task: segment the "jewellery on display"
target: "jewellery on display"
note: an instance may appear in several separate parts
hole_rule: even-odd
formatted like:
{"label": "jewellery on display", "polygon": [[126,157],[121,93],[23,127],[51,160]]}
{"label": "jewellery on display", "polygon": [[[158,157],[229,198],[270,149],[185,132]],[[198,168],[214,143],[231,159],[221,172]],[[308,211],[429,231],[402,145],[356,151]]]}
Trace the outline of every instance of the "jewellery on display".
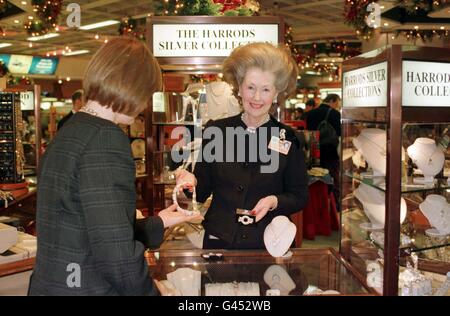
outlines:
{"label": "jewellery on display", "polygon": [[383,285],[383,277],[382,268],[378,260],[372,261],[368,260],[367,263],[366,269],[367,273],[366,281],[368,286],[373,288],[377,290],[380,293],[382,293]]}
{"label": "jewellery on display", "polygon": [[97,117],[98,115],[98,113],[94,110],[91,108],[84,106],[82,106],[79,111],[80,112],[82,112],[90,114]]}
{"label": "jewellery on display", "polygon": [[297,229],[295,225],[285,216],[276,216],[272,221],[266,228],[264,232],[264,243],[268,252],[274,257],[281,257],[287,253],[295,237]]}
{"label": "jewellery on display", "polygon": [[179,268],[172,272],[167,274],[167,280],[172,283],[175,288],[180,292],[182,296],[200,296],[201,292],[201,272],[190,268]]}
{"label": "jewellery on display", "polygon": [[279,295],[285,296],[289,294],[292,290],[296,288],[296,284],[285,269],[285,268],[279,265],[272,265],[264,272],[264,280],[267,285],[272,289],[279,290]]}
{"label": "jewellery on display", "polygon": [[259,283],[255,282],[239,282],[233,281],[235,282],[223,283],[211,283],[205,284],[205,296],[260,296],[260,292]]}
{"label": "jewellery on display", "polygon": [[256,223],[256,216],[252,215],[250,210],[242,209],[238,208],[237,210],[236,208],[236,216],[237,222],[241,224],[246,226],[249,225]]}
{"label": "jewellery on display", "polygon": [[417,166],[424,176],[424,179],[415,179],[416,182],[433,182],[433,177],[441,171],[444,166],[445,160],[445,156],[443,151],[437,147],[435,141],[429,138],[419,137],[421,138],[417,138],[413,144],[407,148],[408,155]]}
{"label": "jewellery on display", "polygon": [[375,176],[385,176],[386,172],[386,131],[380,129],[374,128],[366,128],[368,129],[363,129],[357,137],[353,138],[353,144],[358,150],[373,170]]}
{"label": "jewellery on display", "polygon": [[406,269],[399,274],[399,287],[401,296],[424,296],[432,294],[432,279],[420,273],[418,269],[418,257],[416,253],[412,253],[411,258],[413,263],[413,267],[408,261]]}
{"label": "jewellery on display", "polygon": [[[370,223],[363,223],[359,226],[363,229],[368,230],[375,230],[384,228],[385,220],[385,193],[366,184],[361,183],[358,187],[354,192],[354,196],[360,201],[363,206],[364,213],[369,219]],[[407,212],[406,201],[401,197],[400,214],[400,224],[405,220]]]}
{"label": "jewellery on display", "polygon": [[3,200],[4,202],[4,207],[7,208],[8,208],[8,205],[9,201],[13,201],[14,200],[13,195],[9,192],[0,190],[0,200]]}
{"label": "jewellery on display", "polygon": [[247,125],[247,129],[246,130],[250,133],[255,134],[258,127],[263,125],[267,123],[270,119],[270,115],[268,114],[267,113],[263,120],[259,123],[258,123],[256,127],[249,126],[246,122],[247,116],[245,112],[244,111],[241,115],[241,120],[245,123],[243,124]]}
{"label": "jewellery on display", "polygon": [[419,206],[420,210],[427,219],[431,225],[436,230],[430,229],[426,231],[427,235],[434,237],[439,235],[444,236],[450,234],[450,205],[447,201],[445,197],[439,195],[433,194],[429,194],[426,198]]}
{"label": "jewellery on display", "polygon": [[180,207],[177,200],[177,196],[182,189],[185,183],[181,183],[177,185],[176,185],[173,191],[172,196],[173,203],[177,206],[177,210],[187,216],[199,215],[198,204],[196,200],[196,190],[194,186],[193,189],[192,202],[192,206],[193,210],[191,211],[184,209]]}

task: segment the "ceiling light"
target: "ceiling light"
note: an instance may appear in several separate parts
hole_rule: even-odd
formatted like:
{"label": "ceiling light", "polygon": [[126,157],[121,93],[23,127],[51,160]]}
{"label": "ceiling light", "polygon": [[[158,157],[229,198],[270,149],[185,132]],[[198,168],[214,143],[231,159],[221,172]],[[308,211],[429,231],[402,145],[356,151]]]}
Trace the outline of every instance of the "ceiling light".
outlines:
{"label": "ceiling light", "polygon": [[18,24],[20,21],[18,20],[14,20],[14,23]]}
{"label": "ceiling light", "polygon": [[30,20],[33,20],[34,19],[33,16],[28,16],[29,21]]}
{"label": "ceiling light", "polygon": [[443,26],[441,26],[440,29],[443,30],[446,28]]}
{"label": "ceiling light", "polygon": [[386,26],[389,26],[389,23],[385,22],[384,25],[384,26],[388,27]]}
{"label": "ceiling light", "polygon": [[99,40],[97,39],[99,39],[99,35],[97,34],[95,35],[95,39]]}
{"label": "ceiling light", "polygon": [[31,48],[33,47],[33,44],[30,42],[28,46]]}
{"label": "ceiling light", "polygon": [[416,25],[415,27],[414,25],[414,29],[417,29],[415,30],[419,29],[419,26]]}
{"label": "ceiling light", "polygon": [[67,81],[69,82],[71,79],[70,77],[67,77],[66,80]]}
{"label": "ceiling light", "polygon": [[84,54],[91,52],[88,50],[77,50],[75,51],[74,51],[63,53],[63,56],[70,56]]}
{"label": "ceiling light", "polygon": [[37,41],[51,38],[56,37],[57,37],[61,34],[54,33],[51,33],[47,34],[40,36],[29,37],[27,40],[32,41]]}
{"label": "ceiling light", "polygon": [[8,47],[12,45],[11,43],[0,43],[0,48]]}
{"label": "ceiling light", "polygon": [[22,6],[23,5],[26,5],[28,3],[25,1],[21,1]]}
{"label": "ceiling light", "polygon": [[106,21],[100,22],[92,24],[82,26],[78,29],[85,30],[90,30],[92,29],[104,27],[116,24],[118,24],[121,22],[114,20],[108,20]]}
{"label": "ceiling light", "polygon": [[58,83],[61,84],[64,82],[60,79],[59,81],[58,79]]}

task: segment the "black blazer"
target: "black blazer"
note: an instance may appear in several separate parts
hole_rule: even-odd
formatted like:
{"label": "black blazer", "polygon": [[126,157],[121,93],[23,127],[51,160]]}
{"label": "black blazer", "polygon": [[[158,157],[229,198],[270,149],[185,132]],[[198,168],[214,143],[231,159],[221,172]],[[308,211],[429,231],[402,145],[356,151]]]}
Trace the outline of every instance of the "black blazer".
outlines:
{"label": "black blazer", "polygon": [[[37,205],[37,228],[38,244],[36,262],[30,284],[29,295],[141,295],[156,294],[144,257],[144,245],[135,239],[135,168],[128,138],[118,126],[109,121],[83,113],[75,113],[48,147],[43,157],[38,178]],[[158,245],[162,242],[164,228],[160,217],[153,217],[139,223],[141,239],[147,242],[147,246]],[[79,266],[81,279],[80,287],[69,287],[67,281],[74,277],[69,265],[74,263]]]}
{"label": "black blazer", "polygon": [[[253,135],[244,130],[246,126],[239,115],[229,118],[208,122],[203,135],[210,128],[222,131],[225,136],[227,127],[238,127],[246,136],[246,146],[238,148],[237,140],[234,145],[234,162],[227,162],[227,155],[230,155],[231,137],[225,138],[222,156],[222,162],[206,162],[205,157],[196,163],[194,173],[197,179],[197,200],[203,202],[212,194],[212,200],[211,205],[205,216],[204,225],[206,237],[212,235],[229,244],[230,248],[264,248],[263,236],[265,228],[276,215],[288,215],[299,211],[306,205],[308,192],[308,183],[304,160],[304,155],[300,143],[292,129],[280,123],[273,118],[261,127],[274,128],[275,134],[279,136],[279,130],[284,128],[287,132],[286,139],[292,142],[288,155],[279,154],[279,164],[273,173],[263,173],[261,167],[271,163],[264,163],[264,158],[258,155],[258,159],[251,159],[251,154],[255,149],[249,150],[250,147],[261,142],[261,147],[268,154],[273,152],[267,148],[271,137],[270,133],[262,134],[262,129],[258,128],[257,133]],[[235,213],[237,208],[252,209],[260,199],[270,195],[275,195],[278,199],[278,208],[271,211],[255,226],[242,226],[237,223]],[[208,151],[212,143],[204,136],[202,151],[203,157]],[[236,163],[236,156],[245,153],[245,159]],[[219,154],[220,148],[215,148]]]}

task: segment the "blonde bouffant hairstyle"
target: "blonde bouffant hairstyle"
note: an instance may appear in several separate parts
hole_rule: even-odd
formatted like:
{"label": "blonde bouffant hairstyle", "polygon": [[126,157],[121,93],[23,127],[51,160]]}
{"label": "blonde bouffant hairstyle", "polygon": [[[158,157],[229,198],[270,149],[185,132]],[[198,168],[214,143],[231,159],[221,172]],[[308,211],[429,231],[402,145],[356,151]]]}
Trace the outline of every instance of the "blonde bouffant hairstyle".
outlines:
{"label": "blonde bouffant hairstyle", "polygon": [[273,73],[275,78],[275,88],[278,93],[278,100],[282,100],[290,95],[295,91],[298,73],[298,68],[296,63],[291,56],[290,51],[285,47],[278,47],[269,43],[257,42],[238,47],[232,51],[229,57],[226,58],[223,63],[223,76],[225,81],[233,86],[233,95],[242,103],[238,92],[248,70],[252,68],[257,68],[263,71],[268,71]]}
{"label": "blonde bouffant hairstyle", "polygon": [[161,91],[162,87],[162,76],[159,64],[146,45],[138,40],[130,37],[119,37],[109,41],[98,50],[89,63],[84,76],[83,85],[85,93],[85,100],[89,100],[96,101],[106,108],[110,108],[115,112],[131,116],[136,116],[148,107],[155,91]]}

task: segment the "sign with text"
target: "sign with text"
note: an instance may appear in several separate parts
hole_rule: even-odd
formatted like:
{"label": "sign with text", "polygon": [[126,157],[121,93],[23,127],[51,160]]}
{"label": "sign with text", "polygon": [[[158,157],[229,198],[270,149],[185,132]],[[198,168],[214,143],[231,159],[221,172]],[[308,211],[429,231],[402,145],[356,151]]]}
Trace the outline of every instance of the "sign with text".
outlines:
{"label": "sign with text", "polygon": [[229,55],[233,49],[239,46],[253,42],[269,42],[274,44],[278,44],[278,24],[153,24],[153,54],[157,57],[225,57]]}
{"label": "sign with text", "polygon": [[402,68],[402,105],[404,106],[437,107],[446,106],[450,106],[450,63],[413,61],[403,61]]}
{"label": "sign with text", "polygon": [[58,62],[58,58],[51,58],[35,56],[19,55],[0,54],[0,60],[4,62],[8,69],[12,74],[33,74],[52,75],[55,73]]}
{"label": "sign with text", "polygon": [[381,63],[346,72],[343,75],[343,107],[387,107],[387,62],[383,62]]}

